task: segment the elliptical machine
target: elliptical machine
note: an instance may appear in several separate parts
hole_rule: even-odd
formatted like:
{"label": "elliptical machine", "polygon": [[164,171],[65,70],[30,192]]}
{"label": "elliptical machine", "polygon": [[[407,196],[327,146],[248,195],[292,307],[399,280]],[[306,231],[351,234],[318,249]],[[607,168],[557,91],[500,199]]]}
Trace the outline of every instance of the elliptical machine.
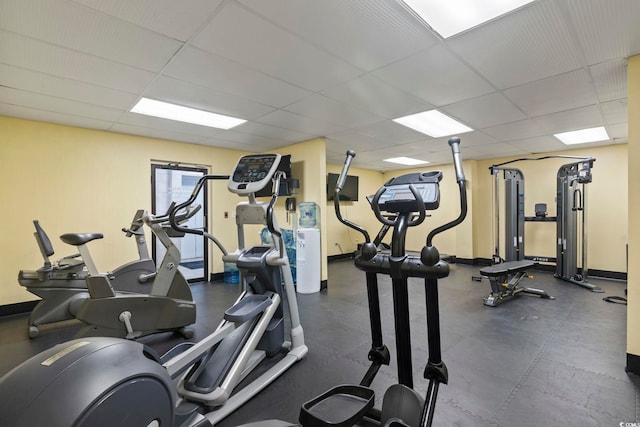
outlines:
{"label": "elliptical machine", "polygon": [[[195,344],[184,343],[161,358],[140,342],[104,337],[77,339],[56,346],[31,358],[0,379],[0,418],[6,427],[45,425],[52,427],[141,426],[212,426],[250,399],[307,354],[307,350],[299,318],[295,290],[283,239],[274,214],[282,172],[275,173],[281,158],[276,154],[242,156],[231,176],[207,175],[200,180],[188,201],[178,206],[171,215],[171,223],[178,230],[202,234],[211,239],[223,252],[223,259],[236,261],[246,288],[235,304],[225,312],[225,319],[212,334]],[[227,179],[229,191],[248,197],[248,202],[239,203],[235,211],[240,249],[229,254],[214,237],[205,232],[186,229],[179,226],[176,212],[196,198],[207,180]],[[277,245],[244,248],[244,224],[266,224]],[[241,389],[235,390],[241,380],[249,375],[262,359],[274,355],[274,363]],[[269,184],[273,178],[273,193],[270,202],[257,202],[254,193]],[[285,322],[282,315],[289,312],[290,340],[285,339]],[[286,295],[288,310],[284,310],[282,298]]]}
{"label": "elliptical machine", "polygon": [[[408,255],[405,250],[405,239],[408,228],[420,225],[427,216],[426,211],[438,209],[439,205],[439,182],[442,178],[442,171],[407,174],[390,180],[376,192],[371,204],[375,215],[380,222],[392,228],[391,254],[379,252],[364,228],[343,218],[340,211],[339,194],[355,153],[348,150],[346,160],[336,187],[334,199],[336,215],[342,223],[362,234],[366,242],[354,259],[356,267],[365,272],[372,334],[372,346],[368,355],[371,365],[358,385],[340,385],[302,405],[299,422],[303,425],[316,427],[341,425],[348,426],[365,420],[386,426],[432,426],[439,385],[448,382],[448,372],[441,356],[438,295],[438,280],[449,275],[449,265],[442,259],[432,240],[436,235],[461,223],[466,216],[467,208],[465,179],[459,152],[459,138],[455,137],[449,140],[453,155],[456,177],[460,191],[461,212],[456,219],[432,230],[426,238],[426,243],[419,256]],[[413,381],[408,286],[408,278],[424,278],[427,320],[428,359],[423,377],[429,380],[428,390],[424,399],[413,387]],[[377,274],[390,275],[392,280],[398,374],[398,383],[388,388],[384,395],[381,410],[374,409],[374,391],[369,387],[382,365],[388,365],[391,357],[388,348],[383,344]]]}
{"label": "elliptical machine", "polygon": [[[35,231],[34,236],[44,260],[43,266],[36,270],[20,270],[17,281],[30,292],[42,298],[31,312],[28,321],[28,332],[30,339],[39,336],[41,326],[60,326],[60,322],[74,319],[81,305],[89,296],[86,282],[86,278],[90,272],[87,268],[95,265],[88,252],[82,257],[78,254],[66,256],[53,263],[49,259],[55,253],[50,239],[38,221],[34,220]],[[156,273],[156,267],[148,252],[143,225],[144,210],[137,210],[130,227],[121,229],[128,238],[134,235],[139,258],[123,265],[108,273],[112,286],[119,291],[149,293],[150,284]]]}

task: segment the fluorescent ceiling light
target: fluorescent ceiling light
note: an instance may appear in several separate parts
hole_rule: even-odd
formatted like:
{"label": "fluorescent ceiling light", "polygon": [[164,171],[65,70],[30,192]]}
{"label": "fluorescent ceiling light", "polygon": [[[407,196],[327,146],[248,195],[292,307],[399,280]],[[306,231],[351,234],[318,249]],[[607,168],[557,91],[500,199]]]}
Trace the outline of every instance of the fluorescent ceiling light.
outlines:
{"label": "fluorescent ceiling light", "polygon": [[405,4],[432,28],[445,39],[503,15],[533,1],[533,0],[439,0],[402,0]]}
{"label": "fluorescent ceiling light", "polygon": [[222,129],[229,129],[246,122],[246,120],[240,119],[196,109],[141,97],[140,101],[129,111],[136,113],[173,120]]}
{"label": "fluorescent ceiling light", "polygon": [[428,111],[414,114],[395,119],[393,121],[430,136],[435,137],[440,137],[468,132],[474,130],[461,123],[435,110]]}
{"label": "fluorescent ceiling light", "polygon": [[405,165],[417,165],[426,164],[430,162],[415,159],[406,157],[398,157],[394,158],[384,159],[384,161],[394,163]]}
{"label": "fluorescent ceiling light", "polygon": [[554,134],[554,136],[565,144],[569,145],[608,140],[610,139],[604,127],[597,127],[593,128],[585,129],[580,130]]}

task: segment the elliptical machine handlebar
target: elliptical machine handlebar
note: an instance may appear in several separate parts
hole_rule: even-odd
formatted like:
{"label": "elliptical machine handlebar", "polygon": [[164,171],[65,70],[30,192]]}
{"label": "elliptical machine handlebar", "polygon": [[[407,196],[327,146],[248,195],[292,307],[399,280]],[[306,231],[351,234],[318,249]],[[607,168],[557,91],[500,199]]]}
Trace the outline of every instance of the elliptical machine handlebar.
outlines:
{"label": "elliptical machine handlebar", "polygon": [[[192,229],[181,226],[184,220],[178,212],[192,205],[208,180],[225,180],[229,179],[229,175],[220,175],[208,174],[201,177],[196,184],[190,196],[186,201],[174,206],[168,213],[169,225],[175,230],[182,233],[200,235],[212,241],[221,251],[225,255],[229,254],[219,240],[218,240],[212,235],[204,230]],[[198,204],[198,211],[200,207]],[[174,205],[175,201],[171,204]]]}
{"label": "elliptical machine handlebar", "polygon": [[177,231],[188,234],[205,235],[203,230],[192,229],[179,225],[183,222],[178,214],[178,212],[192,205],[208,180],[217,180],[228,179],[229,175],[216,175],[208,174],[201,177],[196,184],[190,196],[186,201],[176,205],[173,201],[168,212],[169,222],[172,228]]}
{"label": "elliptical machine handlebar", "polygon": [[283,178],[286,179],[286,174],[282,171],[277,171],[272,178],[272,192],[271,199],[267,207],[266,214],[266,225],[268,230],[271,234],[276,236],[279,243],[279,256],[284,258],[284,241],[282,238],[282,234],[279,228],[275,226],[273,219],[274,218],[274,214],[273,210],[278,198],[280,183]]}
{"label": "elliptical machine handlebar", "polygon": [[460,137],[451,137],[448,142],[451,148],[453,157],[456,176],[460,192],[460,205],[461,207],[459,216],[456,219],[434,229],[428,234],[426,241],[426,247],[432,247],[432,241],[435,236],[458,225],[465,219],[467,212],[466,180],[463,170],[459,147],[460,143]]}
{"label": "elliptical machine handlebar", "polygon": [[190,204],[185,206],[177,207],[174,201],[170,205],[166,214],[158,216],[147,215],[148,222],[152,224],[165,223],[170,221],[172,213],[174,219],[176,223],[181,224],[187,221],[195,215],[201,209],[201,205],[197,204],[197,205]]}
{"label": "elliptical machine handlebar", "polygon": [[[426,217],[426,210],[423,198],[413,184],[409,184],[408,187],[413,195],[418,208],[418,217],[410,220],[407,224],[408,227],[416,226],[422,223]],[[372,208],[377,219],[385,225],[394,226],[397,220],[397,216],[394,221],[386,218],[382,215],[379,205],[379,199],[387,189],[387,187],[383,185],[376,193],[371,203]]]}
{"label": "elliptical machine handlebar", "polygon": [[341,214],[339,199],[340,201],[340,192],[344,186],[351,163],[356,154],[353,150],[347,150],[344,164],[336,184],[334,192],[334,207],[337,218],[340,222],[362,234],[366,243],[370,243],[371,241],[370,237],[367,231],[362,227],[346,219],[345,220]]}

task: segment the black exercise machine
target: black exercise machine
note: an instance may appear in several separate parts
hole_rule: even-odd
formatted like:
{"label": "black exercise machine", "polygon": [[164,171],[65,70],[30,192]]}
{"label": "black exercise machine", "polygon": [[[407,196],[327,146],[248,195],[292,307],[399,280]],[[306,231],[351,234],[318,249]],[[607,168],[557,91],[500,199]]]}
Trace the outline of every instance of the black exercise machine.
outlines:
{"label": "black exercise machine", "polygon": [[[556,264],[555,277],[588,289],[594,292],[602,292],[601,288],[588,283],[586,215],[587,196],[586,185],[592,182],[592,170],[595,159],[591,157],[559,156],[547,156],[539,158],[522,158],[494,165],[488,168],[495,180],[494,191],[495,212],[494,263],[501,260],[499,242],[500,213],[499,194],[499,176],[502,175],[504,181],[505,213],[504,227],[505,261],[530,260]],[[550,158],[563,158],[576,160],[559,167],[556,178],[556,216],[547,216],[545,204],[536,204],[535,216],[525,216],[524,197],[524,175],[519,169],[506,166],[514,163],[524,161],[544,160]],[[556,222],[556,257],[534,256],[525,256],[524,226],[526,222]],[[578,255],[580,251],[581,257],[581,268],[578,268]]]}
{"label": "black exercise machine", "polygon": [[[441,259],[433,240],[436,235],[460,224],[467,215],[466,187],[459,150],[460,138],[452,138],[448,141],[452,149],[457,182],[459,186],[461,211],[457,218],[432,230],[427,236],[425,245],[419,255],[408,255],[405,250],[405,238],[409,227],[419,226],[427,216],[426,211],[439,208],[439,182],[442,178],[442,171],[406,174],[390,180],[376,192],[370,204],[379,222],[390,226],[392,237],[390,253],[380,252],[365,229],[343,218],[340,211],[339,194],[355,152],[349,151],[336,187],[334,199],[336,215],[341,222],[361,233],[366,240],[355,257],[355,267],[365,272],[368,297],[372,342],[368,357],[371,364],[358,385],[340,385],[304,404],[301,410],[299,422],[303,425],[316,427],[361,425],[408,426],[432,426],[439,385],[448,383],[448,372],[441,356],[438,292],[438,280],[449,275],[449,265]],[[425,398],[413,388],[413,376],[409,305],[409,278],[424,278],[427,328],[428,359],[423,375],[429,382]],[[398,379],[398,383],[386,389],[380,410],[373,408],[375,396],[370,386],[382,365],[389,365],[391,356],[383,340],[377,274],[390,275],[392,284]],[[283,424],[259,423],[255,425],[275,427]],[[387,218],[390,213],[396,218]]]}

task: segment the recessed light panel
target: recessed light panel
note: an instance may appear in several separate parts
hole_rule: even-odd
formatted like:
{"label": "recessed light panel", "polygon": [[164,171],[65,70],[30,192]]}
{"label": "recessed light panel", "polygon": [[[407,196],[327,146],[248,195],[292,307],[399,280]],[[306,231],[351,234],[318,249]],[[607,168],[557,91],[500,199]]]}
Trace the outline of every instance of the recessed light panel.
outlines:
{"label": "recessed light panel", "polygon": [[416,165],[428,164],[429,162],[411,158],[405,157],[395,157],[397,158],[392,158],[384,159],[384,161],[394,163],[411,166]]}
{"label": "recessed light panel", "polygon": [[140,101],[129,111],[137,113],[162,118],[194,124],[223,129],[229,129],[246,122],[246,120],[240,119],[192,108],[141,97]]}
{"label": "recessed light panel", "polygon": [[474,130],[469,127],[443,114],[436,110],[432,110],[394,119],[393,121],[430,136],[433,137],[441,137],[468,132]]}
{"label": "recessed light panel", "polygon": [[445,39],[503,15],[529,3],[534,0],[418,0],[400,0],[434,30]]}
{"label": "recessed light panel", "polygon": [[569,145],[608,140],[610,139],[604,127],[594,127],[596,128],[591,128],[555,134],[554,135],[555,137],[565,144]]}

